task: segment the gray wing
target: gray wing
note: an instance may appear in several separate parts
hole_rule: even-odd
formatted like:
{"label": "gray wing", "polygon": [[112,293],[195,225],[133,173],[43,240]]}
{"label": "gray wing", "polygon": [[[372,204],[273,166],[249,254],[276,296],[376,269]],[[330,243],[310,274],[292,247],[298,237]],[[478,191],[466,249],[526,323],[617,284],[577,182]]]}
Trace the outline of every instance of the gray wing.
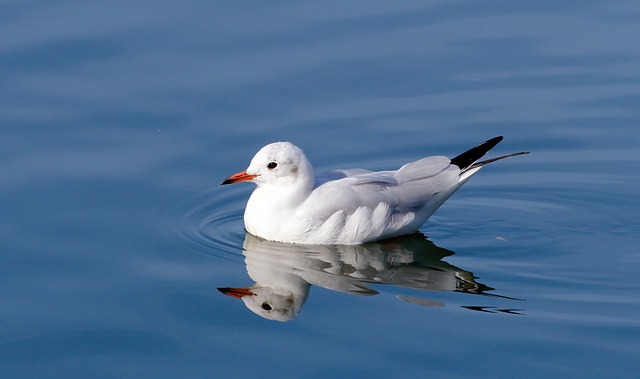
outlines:
{"label": "gray wing", "polygon": [[461,170],[456,166],[451,164],[451,160],[443,156],[434,156],[421,159],[407,164],[402,167],[395,173],[395,177],[398,181],[399,185],[388,190],[399,200],[398,210],[402,212],[417,211],[424,207],[427,203],[437,195],[445,193],[456,189],[459,182]]}
{"label": "gray wing", "polygon": [[449,158],[436,156],[426,158],[406,164],[396,171],[381,171],[375,172],[361,169],[341,170],[333,170],[319,175],[316,179],[316,186],[307,204],[322,205],[310,211],[319,218],[324,219],[339,211],[344,211],[347,215],[352,214],[360,207],[374,209],[382,202],[386,203],[393,212],[413,212],[421,208],[436,194],[454,186],[459,182],[460,168],[452,166]]}
{"label": "gray wing", "polygon": [[359,185],[376,183],[385,184],[397,184],[397,180],[393,175],[395,171],[384,171],[376,172],[364,169],[335,169],[320,174],[315,178],[316,182],[315,187],[319,187],[329,182],[341,180],[347,180],[343,183],[349,183],[349,185]]}

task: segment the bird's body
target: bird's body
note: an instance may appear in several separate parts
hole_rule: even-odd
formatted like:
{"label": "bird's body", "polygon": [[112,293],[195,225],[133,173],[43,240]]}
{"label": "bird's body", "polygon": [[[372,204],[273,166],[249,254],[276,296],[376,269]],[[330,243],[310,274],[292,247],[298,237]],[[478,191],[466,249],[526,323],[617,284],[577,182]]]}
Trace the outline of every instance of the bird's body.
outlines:
{"label": "bird's body", "polygon": [[311,165],[301,149],[288,142],[278,142],[267,145],[258,152],[247,169],[226,179],[223,184],[245,181],[254,181],[257,185],[246,206],[244,218],[246,230],[253,235],[272,241],[306,244],[357,244],[414,233],[435,212],[437,208],[486,163],[496,160],[474,163],[503,138],[495,137],[452,159],[441,156],[428,157],[407,164],[395,171],[382,171],[376,172],[359,169],[330,171],[315,177]]}

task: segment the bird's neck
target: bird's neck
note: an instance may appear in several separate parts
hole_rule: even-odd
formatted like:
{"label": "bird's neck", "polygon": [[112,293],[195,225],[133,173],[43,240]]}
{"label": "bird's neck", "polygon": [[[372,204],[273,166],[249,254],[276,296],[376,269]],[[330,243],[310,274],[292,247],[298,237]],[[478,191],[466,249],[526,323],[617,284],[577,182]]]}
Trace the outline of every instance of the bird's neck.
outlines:
{"label": "bird's neck", "polygon": [[281,240],[283,234],[287,234],[298,233],[300,228],[305,230],[306,226],[299,223],[291,223],[290,221],[295,219],[295,215],[298,208],[308,197],[313,189],[313,181],[308,182],[293,183],[285,186],[281,185],[263,185],[255,189],[250,197],[246,207],[244,216],[245,226],[248,232],[269,240]]}
{"label": "bird's neck", "polygon": [[287,185],[262,185],[255,189],[252,197],[260,198],[260,204],[270,204],[276,209],[295,207],[305,201],[312,191],[314,183],[313,181],[302,181],[298,180]]}

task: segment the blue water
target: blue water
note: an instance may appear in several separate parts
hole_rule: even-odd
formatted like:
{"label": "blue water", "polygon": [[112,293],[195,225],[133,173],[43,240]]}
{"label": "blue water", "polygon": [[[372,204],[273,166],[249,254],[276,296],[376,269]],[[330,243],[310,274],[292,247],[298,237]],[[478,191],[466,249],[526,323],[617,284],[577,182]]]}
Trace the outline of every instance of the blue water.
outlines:
{"label": "blue water", "polygon": [[[0,378],[30,378],[371,377],[520,377],[635,378],[640,367],[640,257],[638,247],[640,136],[640,4],[632,1],[350,2],[66,1],[5,1],[0,8]],[[493,155],[531,150],[532,154],[488,165],[461,189],[421,229],[422,236],[351,248],[300,249],[252,240],[243,230],[242,213],[252,185],[218,186],[223,178],[245,168],[259,147],[276,140],[290,140],[304,149],[318,171],[335,168],[391,169],[427,155],[455,155],[496,134],[506,136]],[[222,294],[217,288],[241,288],[256,284],[293,290],[282,298],[280,323],[256,314],[240,300]]]}

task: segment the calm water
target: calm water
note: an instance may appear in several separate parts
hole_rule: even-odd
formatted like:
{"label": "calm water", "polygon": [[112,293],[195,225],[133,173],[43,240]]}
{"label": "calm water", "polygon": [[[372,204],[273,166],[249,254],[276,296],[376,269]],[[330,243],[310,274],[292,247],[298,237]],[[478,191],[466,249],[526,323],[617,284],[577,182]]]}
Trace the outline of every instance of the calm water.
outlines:
{"label": "calm water", "polygon": [[[4,1],[0,6],[0,378],[10,378],[380,377],[539,377],[635,378],[640,367],[640,256],[638,252],[640,193],[640,5],[633,1],[351,2],[67,1]],[[303,147],[318,170],[357,167],[386,170],[427,155],[454,155],[494,135],[505,135],[494,155],[529,149],[532,154],[493,164],[474,177],[422,227],[420,236],[355,247],[296,247],[255,240],[243,232],[242,212],[252,185],[218,186],[223,178],[246,167],[253,154],[268,141],[289,140]],[[260,306],[221,294],[216,288],[241,288],[255,284],[277,299],[277,309],[266,318]]]}

